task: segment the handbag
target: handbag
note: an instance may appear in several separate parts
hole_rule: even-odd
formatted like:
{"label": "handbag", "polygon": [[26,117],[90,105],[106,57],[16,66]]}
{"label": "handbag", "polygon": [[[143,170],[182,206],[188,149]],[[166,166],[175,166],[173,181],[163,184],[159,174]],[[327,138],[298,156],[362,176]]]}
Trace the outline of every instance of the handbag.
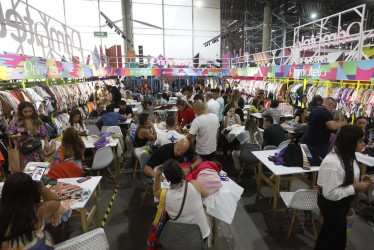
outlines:
{"label": "handbag", "polygon": [[[163,229],[159,238],[167,238],[167,236],[171,234],[175,234],[176,231],[179,227],[180,223],[176,223],[173,221],[176,221],[180,216],[184,207],[185,202],[187,194],[188,188],[188,184],[186,181],[185,186],[185,188],[184,195],[180,210],[177,216],[173,219],[169,217],[170,222],[169,223],[168,219],[164,225]],[[201,236],[201,233],[200,234]]]}
{"label": "handbag", "polygon": [[158,244],[161,233],[162,230],[165,224],[167,217],[167,215],[164,207],[165,203],[165,197],[167,190],[168,189],[162,189],[160,197],[160,200],[155,218],[151,225],[151,227],[149,235],[147,240],[148,250],[153,250],[158,248]]}
{"label": "handbag", "polygon": [[173,219],[169,218],[167,214],[164,207],[165,202],[166,190],[167,189],[162,190],[160,198],[160,202],[158,206],[158,210],[154,221],[151,226],[151,230],[147,241],[148,247],[147,249],[150,250],[158,249],[160,236],[163,231],[164,226],[167,224],[168,220],[174,221],[178,219],[180,216],[182,212],[185,202],[187,194],[188,186],[188,182],[187,184],[186,182],[185,187],[184,195],[182,203],[181,208],[177,216]]}
{"label": "handbag", "polygon": [[23,153],[21,154],[28,154],[35,150],[37,148],[41,146],[42,145],[40,141],[41,140],[32,139],[30,140],[29,140],[20,146],[19,150]]}
{"label": "handbag", "polygon": [[20,154],[19,149],[18,151],[16,143],[12,149],[12,141],[13,140],[9,139],[8,154],[8,158],[9,170],[12,174],[14,173],[23,171],[23,165],[21,161]]}

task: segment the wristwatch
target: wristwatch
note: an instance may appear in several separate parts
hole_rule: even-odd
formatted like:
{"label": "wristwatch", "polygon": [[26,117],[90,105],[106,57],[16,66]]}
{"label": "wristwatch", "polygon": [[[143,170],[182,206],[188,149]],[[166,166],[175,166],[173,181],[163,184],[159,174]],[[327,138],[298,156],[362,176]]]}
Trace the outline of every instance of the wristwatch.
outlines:
{"label": "wristwatch", "polygon": [[190,170],[190,172],[193,170],[191,165],[188,166],[188,167]]}

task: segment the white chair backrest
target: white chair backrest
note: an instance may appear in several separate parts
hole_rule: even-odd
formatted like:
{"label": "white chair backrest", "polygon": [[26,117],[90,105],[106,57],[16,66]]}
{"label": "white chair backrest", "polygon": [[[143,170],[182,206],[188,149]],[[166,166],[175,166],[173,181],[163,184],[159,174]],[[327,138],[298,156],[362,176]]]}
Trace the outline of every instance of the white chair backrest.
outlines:
{"label": "white chair backrest", "polygon": [[290,208],[292,208],[302,210],[311,210],[316,209],[318,208],[317,201],[317,196],[318,192],[317,190],[301,189],[296,191],[290,202]]}
{"label": "white chair backrest", "polygon": [[89,131],[89,135],[100,135],[100,131],[98,127],[97,126],[93,124],[89,124],[88,126],[87,124],[87,128]]}
{"label": "white chair backrest", "polygon": [[102,126],[101,129],[101,133],[107,132],[107,129],[110,127],[108,126]]}
{"label": "white chair backrest", "polygon": [[55,250],[88,250],[86,249],[95,250],[105,250],[109,249],[109,244],[107,240],[106,235],[103,228],[100,228],[93,230],[73,238],[54,246]]}
{"label": "white chair backrest", "polygon": [[265,146],[263,149],[264,151],[269,150],[274,150],[278,149],[276,146],[272,145],[267,145],[269,146]]}
{"label": "white chair backrest", "polygon": [[113,152],[110,146],[106,146],[106,147],[101,148],[96,151],[91,169],[94,170],[102,169],[108,166],[113,160],[114,159]]}
{"label": "white chair backrest", "polygon": [[281,142],[278,147],[278,149],[282,149],[286,147],[287,145],[288,147],[288,145],[291,141],[292,140],[287,140],[282,142]]}
{"label": "white chair backrest", "polygon": [[150,157],[150,156],[147,151],[143,150],[140,154],[139,158],[139,162],[141,171],[143,171],[145,166],[147,163]]}
{"label": "white chair backrest", "polygon": [[116,134],[122,134],[122,132],[119,126],[112,126],[108,127],[108,128],[106,132],[110,132]]}
{"label": "white chair backrest", "polygon": [[144,168],[148,161],[150,157],[150,156],[147,151],[144,150],[140,153],[139,160],[141,174],[141,178],[143,182],[146,181],[147,183],[147,179],[153,180],[145,174],[144,169]]}

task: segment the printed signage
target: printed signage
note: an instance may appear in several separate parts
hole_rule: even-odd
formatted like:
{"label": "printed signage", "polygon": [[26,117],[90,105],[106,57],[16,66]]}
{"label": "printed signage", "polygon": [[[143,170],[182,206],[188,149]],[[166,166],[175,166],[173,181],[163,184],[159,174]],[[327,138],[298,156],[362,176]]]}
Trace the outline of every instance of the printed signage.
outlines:
{"label": "printed signage", "polygon": [[108,38],[107,37],[107,32],[94,32],[94,37]]}
{"label": "printed signage", "polygon": [[[13,52],[17,54],[25,54],[25,48],[28,46],[32,46],[34,53],[42,56],[45,58],[60,58],[65,54],[69,58],[80,54],[83,59],[83,53],[81,41],[81,36],[79,32],[69,27],[63,23],[44,13],[38,10],[24,1],[20,0],[0,0],[0,39],[12,39],[19,45]],[[2,5],[5,1],[9,1],[11,8],[4,10]]]}
{"label": "printed signage", "polygon": [[156,58],[157,57],[153,57],[150,61],[151,66],[153,69],[153,65],[157,65],[161,67],[161,68],[167,66],[167,64],[170,68],[177,67],[189,67],[193,68],[193,60],[182,60],[174,59],[170,58],[166,59],[162,57]]}
{"label": "printed signage", "polygon": [[[362,31],[361,22],[353,22],[348,25],[347,30],[344,30],[340,27],[338,31],[334,33],[322,35],[321,37],[312,35],[308,40],[303,36],[301,37],[301,41],[296,42],[295,47],[300,49],[300,51],[307,50],[314,50],[320,47],[338,46],[346,44],[351,42],[360,40],[360,31]],[[356,26],[358,27],[359,32],[351,35],[351,29]],[[372,34],[365,38],[367,39],[374,38],[374,34]]]}

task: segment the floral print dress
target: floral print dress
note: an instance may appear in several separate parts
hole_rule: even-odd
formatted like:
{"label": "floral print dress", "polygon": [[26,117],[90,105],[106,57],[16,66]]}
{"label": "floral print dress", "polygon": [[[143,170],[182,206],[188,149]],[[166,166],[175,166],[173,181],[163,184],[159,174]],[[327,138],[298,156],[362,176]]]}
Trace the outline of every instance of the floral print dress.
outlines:
{"label": "floral print dress", "polygon": [[[23,132],[27,132],[29,134],[26,136],[22,136],[17,139],[18,143],[18,148],[19,148],[25,143],[30,140],[35,139],[40,140],[47,136],[47,132],[45,126],[42,124],[38,129],[34,129],[32,133],[24,128],[20,126],[17,118],[14,118],[10,123],[9,129],[8,130],[10,134],[18,134]],[[40,162],[41,160],[41,155],[42,145],[31,152],[27,154],[23,154],[20,150],[21,161],[22,159],[23,166],[25,166],[30,162]]]}
{"label": "floral print dress", "polygon": [[53,246],[53,241],[51,235],[45,230],[44,229],[44,224],[42,227],[32,232],[32,237],[31,241],[26,238],[25,236],[21,236],[17,239],[19,239],[19,245],[13,243],[16,243],[9,240],[1,242],[0,243],[0,249],[5,250],[23,250],[30,249],[35,250],[39,249],[46,250],[50,250],[55,249],[51,246]]}

